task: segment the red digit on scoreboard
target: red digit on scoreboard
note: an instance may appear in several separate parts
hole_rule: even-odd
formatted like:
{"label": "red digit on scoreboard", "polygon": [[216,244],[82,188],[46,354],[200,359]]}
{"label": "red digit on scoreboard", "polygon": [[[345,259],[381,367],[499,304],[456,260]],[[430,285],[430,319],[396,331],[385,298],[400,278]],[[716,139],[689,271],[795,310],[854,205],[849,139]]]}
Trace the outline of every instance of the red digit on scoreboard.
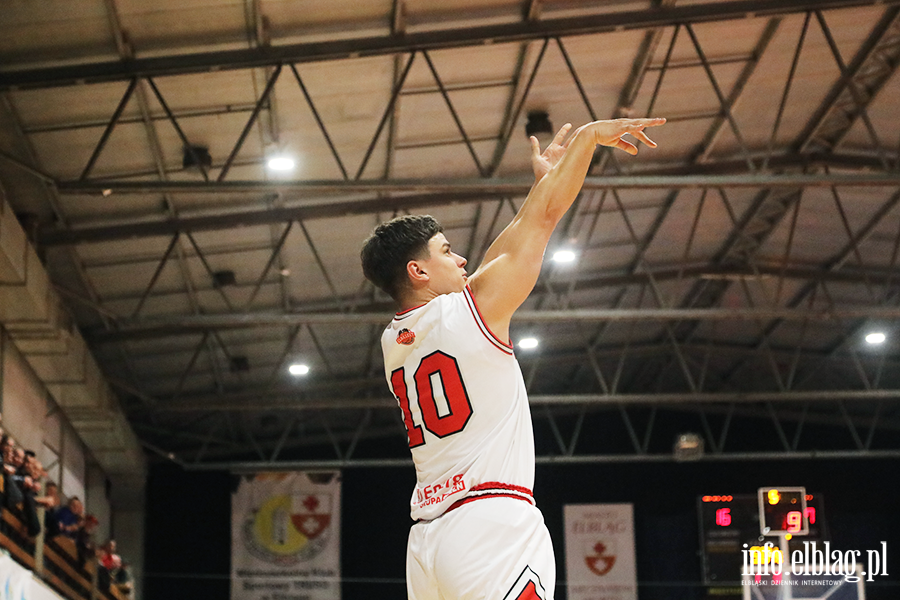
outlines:
{"label": "red digit on scoreboard", "polygon": [[721,508],[716,510],[716,524],[720,526],[726,527],[730,525],[732,521],[732,518],[730,512],[731,508]]}
{"label": "red digit on scoreboard", "polygon": [[790,533],[794,533],[799,532],[802,528],[802,513],[799,511],[789,511],[786,516],[786,520],[787,524],[786,530]]}

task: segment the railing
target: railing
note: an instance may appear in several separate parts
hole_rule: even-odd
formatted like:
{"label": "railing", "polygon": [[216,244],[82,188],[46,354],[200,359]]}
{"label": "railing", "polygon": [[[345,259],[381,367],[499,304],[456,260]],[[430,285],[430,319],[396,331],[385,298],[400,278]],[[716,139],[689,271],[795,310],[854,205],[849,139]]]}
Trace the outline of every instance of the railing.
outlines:
{"label": "railing", "polygon": [[[127,596],[121,593],[115,584],[109,581],[109,576],[94,556],[84,560],[80,557],[74,541],[64,536],[57,536],[45,539],[44,530],[36,537],[29,536],[23,521],[23,515],[17,511],[3,508],[0,520],[0,546],[8,551],[11,557],[24,567],[31,570],[55,591],[68,600],[127,600]],[[38,514],[40,523],[44,523],[44,509],[39,507]]]}

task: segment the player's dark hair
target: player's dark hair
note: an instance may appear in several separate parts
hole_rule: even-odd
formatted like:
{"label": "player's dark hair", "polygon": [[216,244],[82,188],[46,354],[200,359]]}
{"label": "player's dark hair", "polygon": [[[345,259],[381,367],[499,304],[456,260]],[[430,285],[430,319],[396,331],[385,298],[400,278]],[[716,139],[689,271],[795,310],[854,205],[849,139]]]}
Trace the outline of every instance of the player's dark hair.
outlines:
{"label": "player's dark hair", "polygon": [[364,275],[370,281],[398,302],[404,290],[408,288],[409,282],[406,272],[407,262],[429,256],[428,242],[435,235],[443,230],[438,221],[429,215],[414,215],[397,217],[378,226],[364,244],[360,253]]}

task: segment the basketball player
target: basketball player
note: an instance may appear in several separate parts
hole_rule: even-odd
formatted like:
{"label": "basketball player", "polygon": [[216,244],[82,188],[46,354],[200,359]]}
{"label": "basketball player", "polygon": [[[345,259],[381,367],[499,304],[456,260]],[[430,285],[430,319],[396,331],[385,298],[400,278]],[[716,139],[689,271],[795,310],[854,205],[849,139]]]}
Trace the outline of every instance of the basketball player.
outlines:
{"label": "basketball player", "polygon": [[480,267],[471,276],[465,271],[466,259],[453,251],[439,224],[430,216],[403,216],[378,226],[361,251],[364,275],[393,298],[401,309],[381,336],[387,382],[400,406],[418,476],[411,502],[412,525],[407,550],[407,587],[410,600],[552,600],[555,586],[555,562],[549,535],[532,496],[535,460],[532,424],[524,383],[509,337],[510,318],[534,288],[551,233],[582,188],[596,145],[612,146],[636,155],[637,147],[622,137],[627,134],[654,148],[643,129],[663,124],[665,119],[622,119],[587,123],[566,140],[571,125],[564,126],[542,154],[537,139],[531,138],[535,182],[517,215],[490,246]]}

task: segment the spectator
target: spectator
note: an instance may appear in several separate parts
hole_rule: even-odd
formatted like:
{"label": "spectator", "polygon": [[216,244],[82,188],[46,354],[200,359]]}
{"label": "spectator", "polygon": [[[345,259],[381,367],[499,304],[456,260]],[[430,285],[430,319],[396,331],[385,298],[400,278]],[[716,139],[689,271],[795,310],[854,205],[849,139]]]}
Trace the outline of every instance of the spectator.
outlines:
{"label": "spectator", "polygon": [[18,506],[23,502],[24,498],[20,486],[16,484],[15,480],[16,474],[16,448],[15,441],[11,436],[5,435],[0,440],[0,455],[2,455],[2,471],[4,502],[4,506],[11,510],[16,510]]}
{"label": "spectator", "polygon": [[133,589],[133,579],[130,570],[130,564],[126,561],[123,560],[121,567],[117,571],[113,580],[120,592],[126,595],[129,595]]}
{"label": "spectator", "polygon": [[8,446],[8,441],[9,439],[2,427],[0,427],[0,506],[4,506],[6,501],[6,493],[5,489],[7,484],[6,477],[7,474],[5,464],[6,447]]}
{"label": "spectator", "polygon": [[12,464],[14,448],[15,448],[15,440],[10,436],[4,433],[0,441],[0,457],[2,457],[3,467],[5,472],[12,474],[15,470]]}
{"label": "spectator", "polygon": [[33,452],[24,451],[24,461],[16,477],[20,477],[21,486],[23,494],[22,511],[23,520],[29,535],[33,537],[39,535],[41,531],[41,523],[38,517],[36,497],[41,488],[40,479],[43,471]]}
{"label": "spectator", "polygon": [[57,521],[59,525],[60,533],[68,537],[75,539],[84,519],[84,506],[78,497],[74,496],[69,499],[68,505],[59,509],[57,513]]}
{"label": "spectator", "polygon": [[98,557],[102,566],[104,566],[108,571],[112,572],[121,567],[122,563],[121,557],[116,552],[117,547],[114,539],[109,539],[100,549],[98,553]]}
{"label": "spectator", "polygon": [[24,465],[26,457],[26,452],[24,448],[18,447],[13,447],[12,455],[10,461],[9,461],[12,466],[16,470],[20,469]]}
{"label": "spectator", "polygon": [[91,558],[97,557],[98,552],[94,538],[94,532],[99,524],[98,519],[93,515],[89,514],[83,518],[83,524],[77,531],[74,537],[81,567]]}
{"label": "spectator", "polygon": [[58,493],[58,487],[55,482],[49,481],[45,487],[45,494],[42,496],[37,496],[35,500],[37,504],[45,508],[45,512],[44,525],[47,538],[51,538],[60,534],[60,530],[57,515],[59,511],[60,499]]}

